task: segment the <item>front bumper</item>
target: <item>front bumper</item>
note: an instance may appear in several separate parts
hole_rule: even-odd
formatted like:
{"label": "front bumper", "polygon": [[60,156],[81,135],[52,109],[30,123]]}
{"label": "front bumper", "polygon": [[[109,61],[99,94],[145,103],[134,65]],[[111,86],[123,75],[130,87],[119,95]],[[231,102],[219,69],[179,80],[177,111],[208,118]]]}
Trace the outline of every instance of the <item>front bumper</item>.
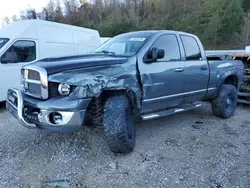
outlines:
{"label": "front bumper", "polygon": [[[26,96],[22,94],[22,92],[16,89],[9,89],[6,102],[6,106],[7,110],[19,120],[22,125],[28,128],[39,128],[59,132],[70,132],[79,130],[82,126],[84,121],[87,107],[91,100],[92,99],[71,100],[67,100],[64,98],[52,99],[45,101],[40,101]],[[55,124],[51,119],[51,114],[56,113],[61,115],[62,119],[59,123]]]}

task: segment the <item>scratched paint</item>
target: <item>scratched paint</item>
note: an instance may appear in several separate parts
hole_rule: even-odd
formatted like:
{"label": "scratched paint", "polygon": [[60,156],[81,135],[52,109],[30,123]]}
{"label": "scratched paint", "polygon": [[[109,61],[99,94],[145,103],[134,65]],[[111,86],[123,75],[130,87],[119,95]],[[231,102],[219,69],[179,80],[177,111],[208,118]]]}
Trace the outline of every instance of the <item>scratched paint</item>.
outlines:
{"label": "scratched paint", "polygon": [[138,74],[136,66],[136,60],[134,59],[122,65],[103,66],[99,67],[76,69],[62,72],[50,75],[48,80],[51,82],[63,83],[71,85],[76,87],[72,93],[71,93],[70,97],[79,99],[89,97],[98,97],[103,90],[120,90],[120,89],[133,91],[137,99],[138,109],[141,105],[141,92],[137,74]]}

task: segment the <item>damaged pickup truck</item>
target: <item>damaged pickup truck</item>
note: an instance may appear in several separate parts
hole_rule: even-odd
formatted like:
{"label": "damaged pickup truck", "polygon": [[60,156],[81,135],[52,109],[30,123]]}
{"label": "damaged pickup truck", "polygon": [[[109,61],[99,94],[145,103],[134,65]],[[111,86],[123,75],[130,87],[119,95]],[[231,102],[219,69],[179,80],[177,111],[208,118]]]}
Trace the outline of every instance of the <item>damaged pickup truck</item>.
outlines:
{"label": "damaged pickup truck", "polygon": [[26,128],[37,128],[61,132],[77,131],[85,125],[102,125],[109,148],[115,153],[127,153],[133,151],[135,144],[135,120],[148,120],[193,109],[201,106],[203,101],[211,101],[214,115],[223,118],[230,118],[234,113],[237,106],[237,92],[243,81],[243,71],[244,67],[241,61],[230,60],[218,61],[207,61],[203,47],[199,39],[195,36],[187,33],[171,31],[140,31],[120,35],[113,38],[101,46],[92,54],[80,56],[44,59],[22,68],[21,89],[9,89],[6,107]]}

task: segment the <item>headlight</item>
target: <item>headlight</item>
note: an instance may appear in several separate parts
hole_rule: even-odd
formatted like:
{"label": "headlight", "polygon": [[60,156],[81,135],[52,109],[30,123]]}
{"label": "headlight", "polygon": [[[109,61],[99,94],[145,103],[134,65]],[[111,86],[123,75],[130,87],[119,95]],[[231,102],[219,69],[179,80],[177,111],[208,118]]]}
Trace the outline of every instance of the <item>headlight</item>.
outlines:
{"label": "headlight", "polygon": [[60,84],[58,87],[58,91],[60,95],[65,96],[69,95],[70,93],[70,85],[66,84]]}

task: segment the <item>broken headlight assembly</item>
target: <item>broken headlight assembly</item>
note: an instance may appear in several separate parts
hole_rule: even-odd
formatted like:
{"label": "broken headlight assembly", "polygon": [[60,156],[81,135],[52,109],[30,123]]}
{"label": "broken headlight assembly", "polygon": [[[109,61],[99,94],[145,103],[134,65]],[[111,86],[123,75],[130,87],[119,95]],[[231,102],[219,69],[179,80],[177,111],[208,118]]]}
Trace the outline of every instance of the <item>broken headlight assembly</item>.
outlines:
{"label": "broken headlight assembly", "polygon": [[72,92],[69,97],[73,99],[82,99],[87,97],[88,96],[87,94],[87,90],[88,90],[86,86],[79,86],[75,88]]}
{"label": "broken headlight assembly", "polygon": [[100,94],[103,88],[105,88],[105,84],[102,85],[97,83],[98,84],[94,85],[77,86],[73,89],[69,96],[72,99],[80,99],[92,97],[98,97]]}

